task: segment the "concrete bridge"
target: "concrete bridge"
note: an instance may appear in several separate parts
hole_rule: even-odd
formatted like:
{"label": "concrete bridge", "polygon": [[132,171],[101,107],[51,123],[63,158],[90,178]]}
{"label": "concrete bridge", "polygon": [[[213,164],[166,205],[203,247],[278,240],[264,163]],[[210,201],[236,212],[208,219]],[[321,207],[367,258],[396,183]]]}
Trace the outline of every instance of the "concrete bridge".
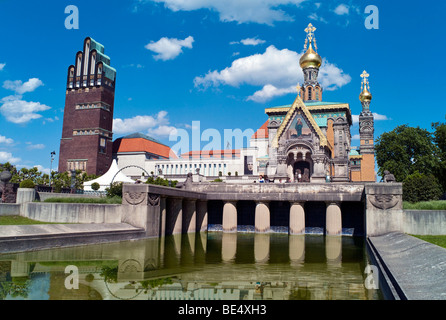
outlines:
{"label": "concrete bridge", "polygon": [[312,227],[321,227],[327,235],[342,235],[343,228],[350,227],[349,223],[362,230],[363,236],[375,236],[397,231],[401,231],[403,211],[402,206],[402,184],[392,183],[357,184],[352,183],[346,184],[329,183],[325,184],[256,184],[190,183],[179,189],[144,184],[123,186],[123,202],[128,219],[134,219],[126,223],[146,229],[147,236],[160,236],[198,232],[207,230],[209,223],[221,224],[224,233],[237,232],[237,228],[241,223],[254,225],[256,233],[269,233],[273,223],[287,227],[290,235],[303,235],[310,222]]}

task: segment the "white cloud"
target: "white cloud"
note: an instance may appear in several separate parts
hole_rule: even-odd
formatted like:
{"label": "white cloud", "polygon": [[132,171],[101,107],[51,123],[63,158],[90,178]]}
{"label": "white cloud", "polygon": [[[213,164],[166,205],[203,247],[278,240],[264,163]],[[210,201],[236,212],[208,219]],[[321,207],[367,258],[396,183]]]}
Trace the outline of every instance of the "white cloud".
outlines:
{"label": "white cloud", "polygon": [[[261,90],[254,93],[247,99],[259,102],[264,102],[278,96],[282,96],[289,93],[296,92],[296,87],[298,83],[303,83],[303,73],[299,63],[301,55],[296,52],[286,49],[280,50],[271,45],[266,50],[264,54],[257,54],[235,60],[230,67],[225,68],[224,70],[208,72],[205,76],[195,78],[194,83],[197,88],[207,88],[211,86],[227,85],[237,87],[244,84],[255,86],[262,86]],[[351,81],[351,77],[343,72],[343,70],[323,59],[323,63],[320,70],[319,81],[325,90],[335,90],[343,86]]]}
{"label": "white cloud", "polygon": [[352,136],[352,140],[360,140],[360,135],[358,134],[356,134]]}
{"label": "white cloud", "polygon": [[22,100],[22,96],[8,96],[0,100],[1,105],[0,109],[0,113],[10,122],[17,124],[23,124],[35,119],[39,119],[43,116],[37,113],[38,112],[45,111],[52,108],[38,102],[30,102]]}
{"label": "white cloud", "polygon": [[27,143],[28,146],[27,147],[28,150],[40,150],[45,148],[45,145],[43,144],[37,144]]}
{"label": "white cloud", "polygon": [[344,4],[341,4],[335,8],[334,12],[338,15],[348,15],[349,13],[350,7]]}
{"label": "white cloud", "polygon": [[159,137],[169,137],[171,133],[172,134],[176,134],[177,133],[177,129],[175,127],[164,125],[158,127],[153,129],[149,129],[148,132],[150,134]]}
{"label": "white cloud", "polygon": [[[385,115],[382,115],[377,113],[373,113],[374,119],[376,121],[384,121],[393,120]],[[352,118],[353,124],[358,124],[359,122],[359,115],[352,115]]]}
{"label": "white cloud", "polygon": [[0,144],[13,144],[14,142],[14,140],[10,138],[8,138],[4,136],[1,136],[0,134]]}
{"label": "white cloud", "polygon": [[320,16],[316,13],[313,13],[309,15],[308,18],[312,20],[324,23],[328,23],[328,21],[322,17]]}
{"label": "white cloud", "polygon": [[286,88],[278,88],[272,85],[268,84],[269,85],[266,85],[260,90],[254,93],[254,94],[247,98],[247,100],[251,100],[257,102],[264,102],[269,100],[277,96],[282,96],[286,94],[292,93],[296,93],[297,95],[297,86],[293,86]]}
{"label": "white cloud", "polygon": [[45,174],[50,174],[50,169],[48,168],[43,167],[45,166],[39,165],[35,165],[31,167],[35,168],[39,169],[37,170]]}
{"label": "white cloud", "polygon": [[251,22],[270,25],[278,21],[294,21],[294,19],[282,10],[280,6],[292,6],[297,7],[305,0],[263,0],[261,1],[255,0],[172,0],[137,0],[135,10],[138,5],[151,2],[164,3],[164,6],[175,12],[180,11],[192,11],[202,9],[206,9],[219,13],[220,21],[229,22],[247,23]]}
{"label": "white cloud", "polygon": [[21,159],[19,158],[14,158],[12,154],[8,152],[0,151],[0,163],[4,163],[8,162],[12,164],[18,164],[16,163],[21,161]]}
{"label": "white cloud", "polygon": [[153,56],[157,60],[163,60],[163,61],[175,59],[178,55],[182,53],[182,48],[191,48],[194,41],[194,37],[190,36],[185,39],[181,40],[174,38],[168,38],[164,37],[156,42],[152,42],[146,45],[145,48],[158,54]]}
{"label": "white cloud", "polygon": [[247,39],[243,39],[239,42],[235,41],[236,42],[232,42],[229,44],[238,44],[240,43],[246,46],[250,45],[251,46],[257,46],[257,45],[265,43],[266,41],[261,39],[255,38],[245,38]]}
{"label": "white cloud", "polygon": [[40,79],[36,78],[32,78],[28,80],[28,81],[24,83],[20,80],[12,81],[8,80],[4,82],[3,87],[3,88],[14,91],[18,94],[21,95],[28,92],[32,92],[38,88],[39,87],[44,85],[42,81]]}
{"label": "white cloud", "polygon": [[167,117],[168,113],[165,111],[160,111],[156,116],[140,115],[133,117],[134,118],[120,119],[118,118],[113,120],[113,132],[117,134],[124,134],[137,132],[146,133],[160,137],[164,136],[168,136],[173,130],[176,130],[176,128],[169,126],[169,121]]}
{"label": "white cloud", "polygon": [[6,63],[0,63],[0,71],[2,71],[6,65]]}

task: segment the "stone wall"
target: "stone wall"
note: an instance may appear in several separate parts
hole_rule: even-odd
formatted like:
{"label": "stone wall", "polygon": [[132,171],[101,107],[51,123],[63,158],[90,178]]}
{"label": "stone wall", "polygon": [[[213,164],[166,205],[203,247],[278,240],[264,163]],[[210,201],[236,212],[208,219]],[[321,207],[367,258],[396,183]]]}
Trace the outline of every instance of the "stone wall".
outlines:
{"label": "stone wall", "polygon": [[18,204],[14,204],[0,203],[0,216],[6,216],[19,215],[20,213],[20,205]]}
{"label": "stone wall", "polygon": [[365,228],[367,236],[378,236],[393,232],[403,232],[403,207],[402,194],[403,192],[401,183],[375,183],[371,184],[366,184],[365,189]]}
{"label": "stone wall", "polygon": [[404,211],[403,227],[403,231],[406,233],[416,235],[446,235],[446,211],[409,210]]}
{"label": "stone wall", "polygon": [[21,215],[28,218],[39,221],[53,223],[121,223],[123,212],[121,205],[89,204],[52,203],[45,203],[31,202],[21,205]]}

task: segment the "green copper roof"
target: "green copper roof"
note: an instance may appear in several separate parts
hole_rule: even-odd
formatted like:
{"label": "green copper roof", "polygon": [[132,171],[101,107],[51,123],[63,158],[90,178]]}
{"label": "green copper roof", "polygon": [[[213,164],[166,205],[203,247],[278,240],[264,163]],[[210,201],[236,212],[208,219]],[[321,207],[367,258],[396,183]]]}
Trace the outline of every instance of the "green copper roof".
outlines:
{"label": "green copper roof", "polygon": [[316,123],[320,128],[325,127],[327,127],[327,118],[314,118],[314,119]]}
{"label": "green copper roof", "polygon": [[116,77],[116,69],[113,68],[106,64],[103,64],[103,70],[105,77],[113,81],[115,81]]}
{"label": "green copper roof", "polygon": [[91,50],[96,49],[97,51],[98,52],[103,54],[104,52],[104,46],[96,41],[94,39],[90,38],[91,42]]}
{"label": "green copper roof", "polygon": [[134,133],[123,137],[120,139],[133,139],[140,138],[154,142],[159,144],[164,145],[164,144],[157,140],[147,135],[140,133]]}

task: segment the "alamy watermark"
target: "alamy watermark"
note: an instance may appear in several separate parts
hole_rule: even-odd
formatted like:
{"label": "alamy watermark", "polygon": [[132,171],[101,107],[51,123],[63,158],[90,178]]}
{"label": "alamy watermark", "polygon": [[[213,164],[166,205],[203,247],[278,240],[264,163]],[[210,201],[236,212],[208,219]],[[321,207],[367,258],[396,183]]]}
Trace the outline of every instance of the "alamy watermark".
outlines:
{"label": "alamy watermark", "polygon": [[77,267],[73,265],[70,265],[65,268],[65,274],[69,274],[65,279],[64,284],[66,289],[69,290],[78,290],[79,288],[79,272],[78,267]]}
{"label": "alamy watermark", "polygon": [[379,29],[379,10],[377,6],[373,5],[368,5],[365,9],[365,14],[366,14],[370,15],[366,17],[365,21],[365,25],[366,29],[370,30],[373,29]]}
{"label": "alamy watermark", "polygon": [[364,272],[367,276],[364,282],[364,285],[367,290],[378,290],[379,288],[379,268],[373,265],[367,265]]}
{"label": "alamy watermark", "polygon": [[68,5],[65,9],[65,14],[69,14],[68,15],[65,20],[65,28],[69,30],[74,29],[79,29],[79,10],[77,6],[73,5]]}

